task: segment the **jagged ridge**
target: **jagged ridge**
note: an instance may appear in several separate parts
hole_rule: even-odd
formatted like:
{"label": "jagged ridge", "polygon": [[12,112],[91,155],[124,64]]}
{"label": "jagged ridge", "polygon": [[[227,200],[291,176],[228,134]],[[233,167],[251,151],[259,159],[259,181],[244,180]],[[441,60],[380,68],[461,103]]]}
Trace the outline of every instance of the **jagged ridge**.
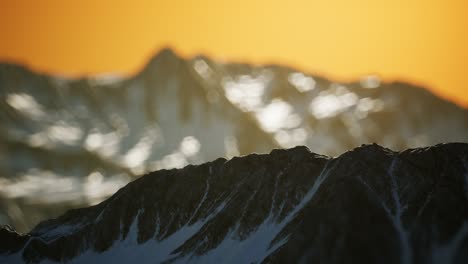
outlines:
{"label": "jagged ridge", "polygon": [[229,160],[220,159],[197,166],[190,165],[182,169],[162,170],[148,174],[129,184],[105,201],[96,206],[70,211],[58,218],[42,222],[27,235],[20,236],[4,228],[0,233],[2,258],[38,262],[44,260],[82,262],[136,262],[248,263],[257,262],[274,263],[297,262],[342,263],[466,263],[468,256],[468,145],[455,143],[397,152],[374,145],[364,145],[335,158],[313,154],[305,146],[286,150],[276,150],[264,155],[254,154]]}

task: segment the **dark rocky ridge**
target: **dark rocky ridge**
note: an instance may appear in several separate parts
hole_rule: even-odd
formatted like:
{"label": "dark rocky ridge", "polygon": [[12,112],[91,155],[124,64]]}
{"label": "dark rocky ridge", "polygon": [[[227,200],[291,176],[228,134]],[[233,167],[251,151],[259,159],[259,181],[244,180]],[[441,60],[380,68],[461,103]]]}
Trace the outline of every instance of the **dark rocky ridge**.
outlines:
{"label": "dark rocky ridge", "polygon": [[467,263],[468,256],[468,144],[454,143],[397,152],[375,145],[364,145],[333,159],[312,153],[304,146],[286,150],[276,150],[264,155],[254,154],[229,160],[222,159],[196,166],[190,165],[182,169],[163,170],[150,173],[130,183],[105,201],[95,206],[70,211],[58,218],[42,222],[27,235],[21,236],[8,229],[0,229],[0,262],[17,261],[38,262],[43,260],[81,262],[102,262],[106,261],[165,263],[250,263],[254,262],[281,263]]}

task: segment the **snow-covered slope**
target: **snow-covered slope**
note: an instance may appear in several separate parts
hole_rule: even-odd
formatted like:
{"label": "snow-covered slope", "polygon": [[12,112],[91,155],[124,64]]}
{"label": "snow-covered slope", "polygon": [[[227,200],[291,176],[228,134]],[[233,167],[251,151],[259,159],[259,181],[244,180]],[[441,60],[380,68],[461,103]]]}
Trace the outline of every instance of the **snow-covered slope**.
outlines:
{"label": "snow-covered slope", "polygon": [[222,159],[196,166],[190,165],[182,169],[162,170],[148,174],[130,183],[104,202],[88,208],[72,210],[60,217],[42,222],[26,235],[19,235],[9,229],[0,229],[0,262],[22,262],[122,263],[468,263],[468,144],[453,144],[395,152],[377,145],[364,145],[335,158],[313,154],[305,147],[273,151],[269,154],[254,154],[229,160]]}
{"label": "snow-covered slope", "polygon": [[360,82],[339,84],[321,77],[309,75],[290,68],[272,65],[260,66],[218,63],[201,56],[190,59],[180,58],[170,50],[163,50],[152,59],[140,73],[128,79],[106,76],[75,80],[32,72],[20,66],[0,64],[0,186],[0,223],[10,224],[19,230],[28,231],[41,220],[54,217],[71,208],[96,204],[139,175],[151,171],[167,168],[179,168],[189,164],[198,164],[220,157],[230,157],[252,153],[266,153],[275,148],[305,145],[315,152],[335,156],[362,144],[375,142],[396,150],[447,142],[468,142],[468,111],[437,97],[422,88],[403,83],[383,83],[375,76],[364,77]]}

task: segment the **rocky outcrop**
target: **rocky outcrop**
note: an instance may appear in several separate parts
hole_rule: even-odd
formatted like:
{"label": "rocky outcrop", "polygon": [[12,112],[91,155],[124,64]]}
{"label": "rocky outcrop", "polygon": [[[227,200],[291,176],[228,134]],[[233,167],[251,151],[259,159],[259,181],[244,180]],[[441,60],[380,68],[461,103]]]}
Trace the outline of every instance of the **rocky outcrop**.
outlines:
{"label": "rocky outcrop", "polygon": [[150,173],[130,183],[100,204],[87,208],[71,210],[60,217],[42,222],[26,235],[22,236],[5,229],[0,230],[0,261],[21,261],[30,262],[51,261],[79,263],[125,262],[156,263],[467,263],[468,256],[468,144],[453,143],[395,152],[377,145],[364,145],[335,158],[313,154],[305,147],[273,151],[269,154],[254,154],[229,160],[223,158],[196,166],[190,165],[182,169],[162,170]]}

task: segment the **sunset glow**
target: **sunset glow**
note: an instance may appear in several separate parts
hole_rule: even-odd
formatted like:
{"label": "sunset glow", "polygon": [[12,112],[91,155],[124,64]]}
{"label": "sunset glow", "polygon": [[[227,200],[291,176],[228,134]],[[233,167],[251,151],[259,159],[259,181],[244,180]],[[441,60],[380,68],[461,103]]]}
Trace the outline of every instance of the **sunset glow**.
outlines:
{"label": "sunset glow", "polygon": [[401,80],[425,86],[441,96],[468,107],[468,18],[466,14],[468,2],[461,0],[397,0],[393,1],[367,0],[348,1],[344,0],[258,1],[245,0],[231,1],[202,0],[194,1],[167,0],[143,1],[93,1],[89,0],[75,1],[19,1],[3,1],[0,10],[0,62],[12,62],[25,64],[38,71],[74,76],[112,72],[129,76],[140,70],[151,56],[167,45],[184,57],[190,57],[201,53],[220,61],[247,62],[259,64],[276,63],[292,66],[309,73],[321,74],[341,81],[356,80],[366,74],[377,74],[385,80]]}

